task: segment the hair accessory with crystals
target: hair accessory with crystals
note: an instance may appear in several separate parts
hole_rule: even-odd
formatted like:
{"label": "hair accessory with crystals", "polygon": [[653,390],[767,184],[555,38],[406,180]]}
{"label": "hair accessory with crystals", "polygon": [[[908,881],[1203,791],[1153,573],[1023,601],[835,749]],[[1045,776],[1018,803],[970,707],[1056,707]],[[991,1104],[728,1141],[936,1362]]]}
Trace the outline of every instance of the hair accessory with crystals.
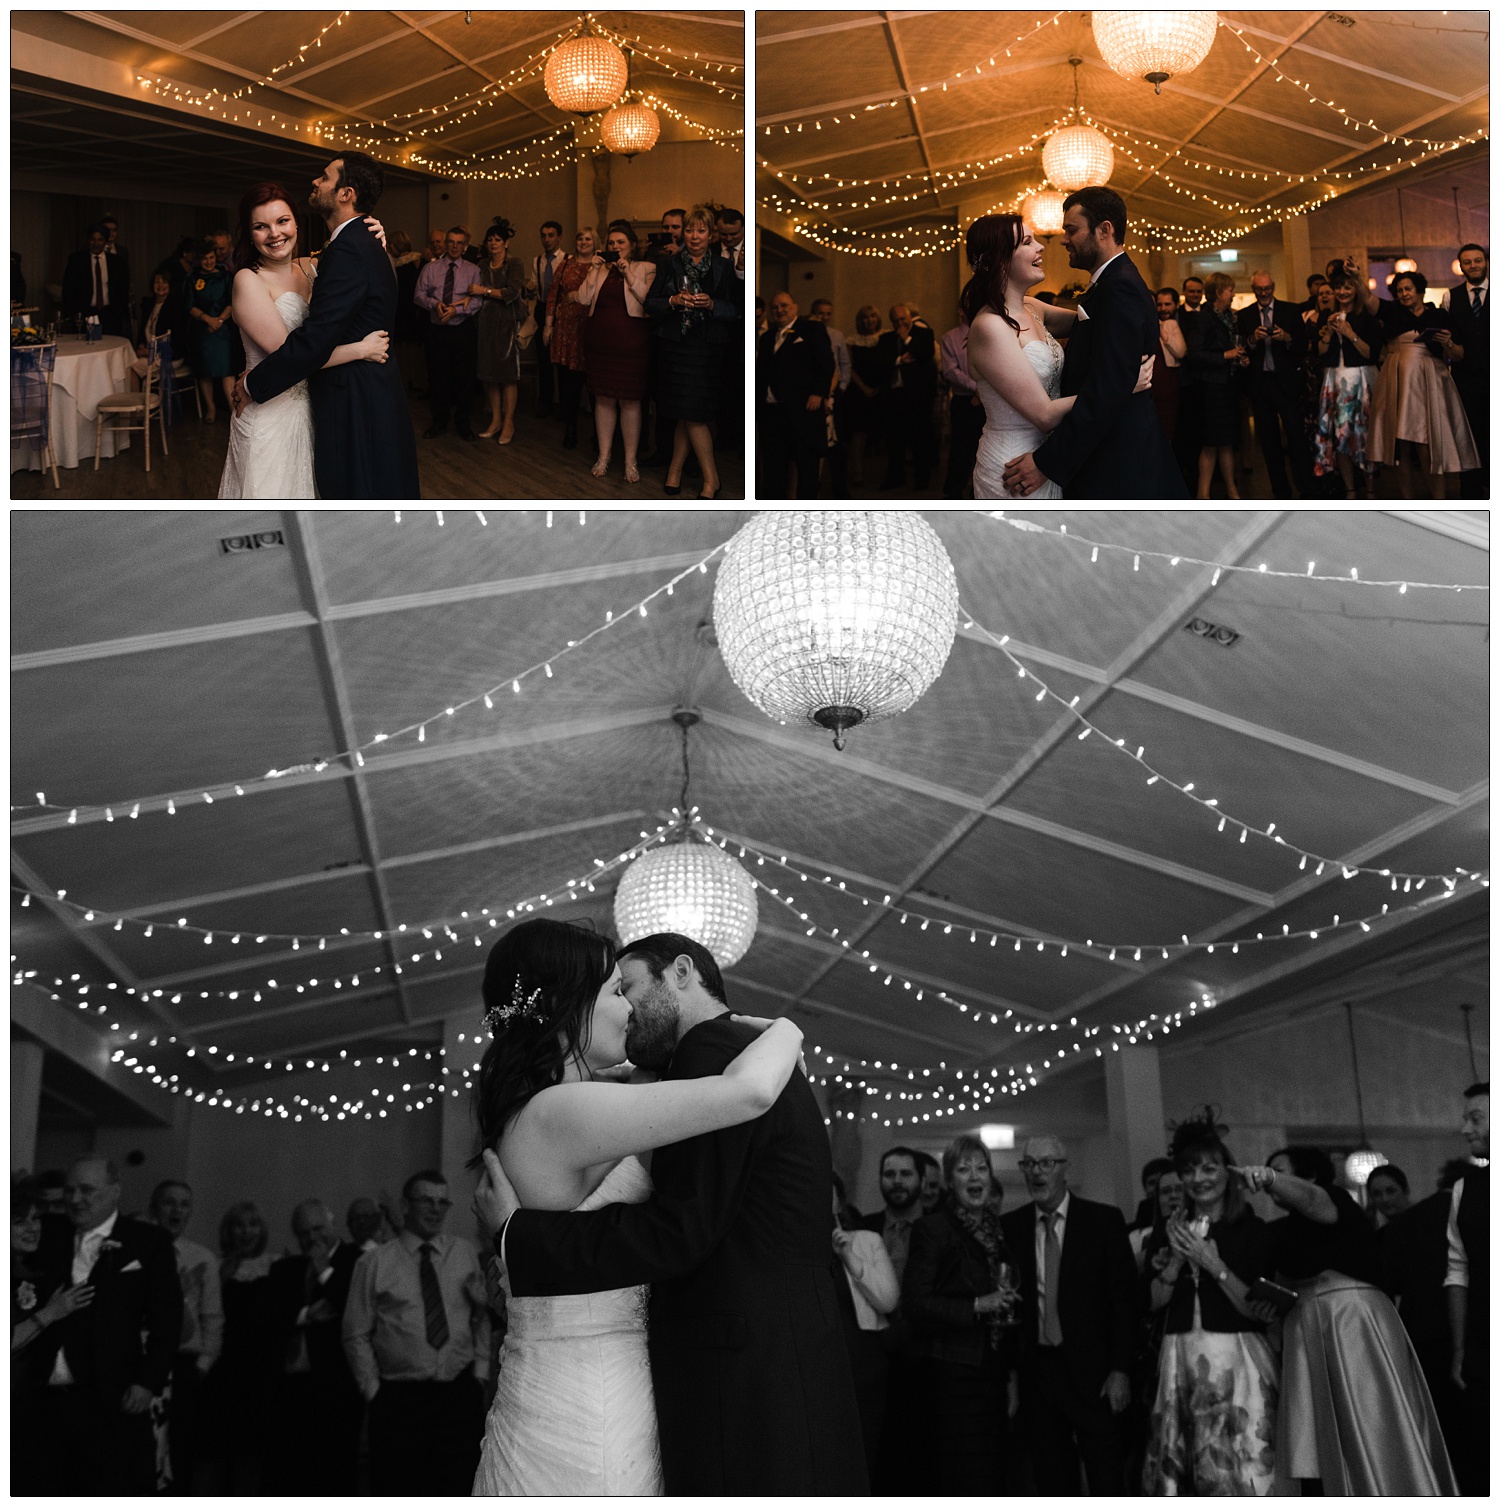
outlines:
{"label": "hair accessory with crystals", "polygon": [[511,1020],[519,1018],[539,1020],[544,1018],[545,1012],[541,1005],[542,991],[540,986],[527,994],[521,979],[518,975],[514,980],[509,1003],[505,1005],[493,1007],[484,1017],[484,1025],[492,1037]]}
{"label": "hair accessory with crystals", "polygon": [[978,252],[969,257],[969,265],[976,272],[982,272],[986,264],[986,258],[984,252]]}

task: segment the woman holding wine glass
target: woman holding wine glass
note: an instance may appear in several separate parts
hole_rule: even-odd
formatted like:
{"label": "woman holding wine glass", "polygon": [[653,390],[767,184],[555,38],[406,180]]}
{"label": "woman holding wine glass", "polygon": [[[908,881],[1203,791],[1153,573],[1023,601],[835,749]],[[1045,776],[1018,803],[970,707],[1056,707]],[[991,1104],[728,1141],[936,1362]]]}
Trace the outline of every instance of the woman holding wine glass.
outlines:
{"label": "woman holding wine glass", "polygon": [[1273,1269],[1270,1229],[1248,1206],[1212,1112],[1207,1107],[1174,1129],[1171,1153],[1189,1204],[1166,1222],[1167,1245],[1157,1257],[1151,1288],[1152,1308],[1167,1310],[1142,1486],[1145,1495],[1266,1495],[1275,1479],[1279,1369],[1260,1318],[1252,1308],[1251,1289]]}
{"label": "woman holding wine glass", "polygon": [[924,1438],[932,1445],[925,1486],[934,1495],[993,1495],[1002,1488],[1006,1420],[1017,1410],[1015,1316],[1019,1303],[1014,1270],[996,1213],[987,1206],[991,1185],[990,1152],[976,1135],[961,1135],[946,1148],[941,1159],[948,1200],[914,1226],[902,1288],[902,1311],[913,1332],[913,1394],[923,1400],[923,1416],[914,1420],[913,1437]]}

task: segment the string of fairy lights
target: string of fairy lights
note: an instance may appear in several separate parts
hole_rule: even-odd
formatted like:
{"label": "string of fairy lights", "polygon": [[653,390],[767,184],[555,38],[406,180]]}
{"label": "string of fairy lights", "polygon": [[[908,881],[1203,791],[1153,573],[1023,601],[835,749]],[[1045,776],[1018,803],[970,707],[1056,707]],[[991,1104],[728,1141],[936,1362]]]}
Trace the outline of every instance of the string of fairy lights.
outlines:
{"label": "string of fairy lights", "polygon": [[[1295,87],[1313,104],[1331,109],[1356,135],[1367,131],[1377,138],[1371,149],[1402,147],[1392,161],[1373,161],[1352,169],[1327,168],[1300,173],[1232,169],[1123,128],[1103,125],[1080,107],[1067,112],[1109,137],[1116,149],[1139,170],[1160,180],[1168,191],[1234,218],[1232,223],[1213,226],[1173,224],[1138,214],[1131,216],[1136,242],[1144,249],[1186,254],[1221,246],[1276,221],[1310,213],[1340,196],[1339,184],[1353,186],[1489,139],[1486,127],[1442,141],[1390,131],[1343,108],[1282,68],[1281,59],[1264,57],[1237,26],[1221,17],[1218,25],[1231,33],[1276,82]],[[881,178],[851,179],[827,172],[804,177],[760,157],[759,165],[770,175],[789,185],[816,187],[825,196],[836,190],[881,190],[838,205],[823,198],[791,202],[772,191],[759,196],[761,207],[793,220],[793,233],[824,248],[867,258],[901,260],[947,253],[963,244],[963,231],[919,222],[867,232],[840,222],[837,216],[909,204],[985,174],[985,165],[971,162],[953,170],[925,168]],[[1325,186],[1296,204],[1251,208],[1190,186],[1166,169],[1175,158],[1188,169],[1225,178],[1278,184],[1289,190],[1317,182]],[[793,136],[858,119],[870,110],[912,102],[931,88],[946,88],[949,80],[844,112],[763,126],[762,135]],[[1018,191],[988,210],[1013,210],[1041,184]],[[991,161],[990,169],[1031,150],[1024,146]],[[1132,144],[1162,156],[1156,164],[1145,162]],[[1058,23],[1055,14],[1033,28]],[[1058,121],[1038,135],[1047,136],[1063,122]],[[907,186],[914,182],[926,184],[920,192]],[[808,224],[809,213],[824,217]]]}
{"label": "string of fairy lights", "polygon": [[[497,78],[418,107],[363,117],[358,121],[304,120],[265,107],[252,110],[246,102],[253,91],[292,87],[282,76],[322,46],[323,38],[354,12],[344,11],[274,70],[234,91],[188,86],[154,71],[139,70],[134,77],[141,89],[179,106],[264,130],[298,135],[323,144],[337,144],[427,168],[458,179],[486,181],[538,177],[555,170],[560,162],[588,154],[583,128],[571,121],[523,144],[495,153],[457,153],[442,157],[432,156],[432,146],[505,101],[515,90],[541,76],[556,49],[589,29],[673,78],[689,80],[731,100],[743,97],[742,65],[612,29],[588,12],[577,16],[546,43]],[[682,124],[695,127],[716,144],[727,145],[739,132],[704,125],[673,107],[664,112]]]}
{"label": "string of fairy lights", "polygon": [[67,827],[94,820],[138,819],[141,815],[163,812],[171,816],[199,805],[212,805],[219,799],[244,796],[249,788],[263,788],[286,777],[322,773],[336,762],[352,760],[354,767],[365,767],[367,751],[414,735],[417,744],[425,744],[429,728],[447,724],[453,719],[482,705],[489,712],[508,696],[521,694],[526,681],[555,679],[554,666],[595,639],[626,622],[649,617],[650,606],[660,598],[674,596],[676,587],[695,574],[707,574],[708,566],[729,544],[727,539],[623,611],[607,610],[603,621],[589,631],[524,668],[516,669],[483,689],[449,703],[439,710],[388,732],[376,732],[362,743],[294,765],[273,768],[261,775],[220,782],[202,789],[105,803],[72,805],[48,801],[44,790],[37,793],[37,809],[68,812]]}

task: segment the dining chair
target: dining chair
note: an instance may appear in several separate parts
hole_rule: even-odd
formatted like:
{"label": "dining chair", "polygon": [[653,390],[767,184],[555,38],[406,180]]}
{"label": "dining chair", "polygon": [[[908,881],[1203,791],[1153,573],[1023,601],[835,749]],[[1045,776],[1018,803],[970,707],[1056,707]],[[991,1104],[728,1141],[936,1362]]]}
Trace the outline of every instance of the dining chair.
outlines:
{"label": "dining chair", "polygon": [[57,346],[52,344],[13,346],[11,356],[11,444],[26,442],[44,455],[43,470],[50,469],[56,490],[61,488],[51,430],[52,418],[52,392]]}
{"label": "dining chair", "polygon": [[163,398],[163,382],[170,383],[172,364],[170,335],[156,337],[150,344],[141,390],[137,392],[116,392],[99,400],[96,424],[95,470],[99,470],[103,431],[106,421],[114,431],[144,430],[144,469],[149,474],[151,462],[151,427],[153,416],[157,423],[163,455],[168,454],[165,405]]}

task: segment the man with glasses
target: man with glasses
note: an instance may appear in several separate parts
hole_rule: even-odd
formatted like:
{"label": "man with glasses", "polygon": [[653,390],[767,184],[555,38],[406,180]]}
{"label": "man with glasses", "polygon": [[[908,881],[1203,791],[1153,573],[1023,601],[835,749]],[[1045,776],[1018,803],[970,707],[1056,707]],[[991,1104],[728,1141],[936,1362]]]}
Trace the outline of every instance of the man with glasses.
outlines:
{"label": "man with glasses", "polygon": [[369,1406],[372,1481],[380,1495],[469,1495],[478,1463],[483,1425],[483,1384],[489,1373],[490,1323],[483,1277],[475,1246],[465,1238],[441,1234],[451,1203],[446,1180],[441,1172],[425,1170],[407,1179],[400,1203],[404,1228],[394,1239],[361,1256],[355,1268],[343,1320],[343,1342],[356,1381]]}
{"label": "man with glasses", "polygon": [[1129,1374],[1136,1322],[1135,1267],[1122,1214],[1113,1207],[1079,1198],[1067,1188],[1068,1149],[1058,1136],[1043,1135],[1026,1140],[1019,1165],[1033,1204],[1002,1217],[1002,1229],[1017,1266],[1021,1296],[1019,1373],[1023,1427],[1030,1444],[1038,1495],[1078,1495],[1081,1462],[1090,1495],[1126,1494],[1124,1418],[1130,1399]]}

